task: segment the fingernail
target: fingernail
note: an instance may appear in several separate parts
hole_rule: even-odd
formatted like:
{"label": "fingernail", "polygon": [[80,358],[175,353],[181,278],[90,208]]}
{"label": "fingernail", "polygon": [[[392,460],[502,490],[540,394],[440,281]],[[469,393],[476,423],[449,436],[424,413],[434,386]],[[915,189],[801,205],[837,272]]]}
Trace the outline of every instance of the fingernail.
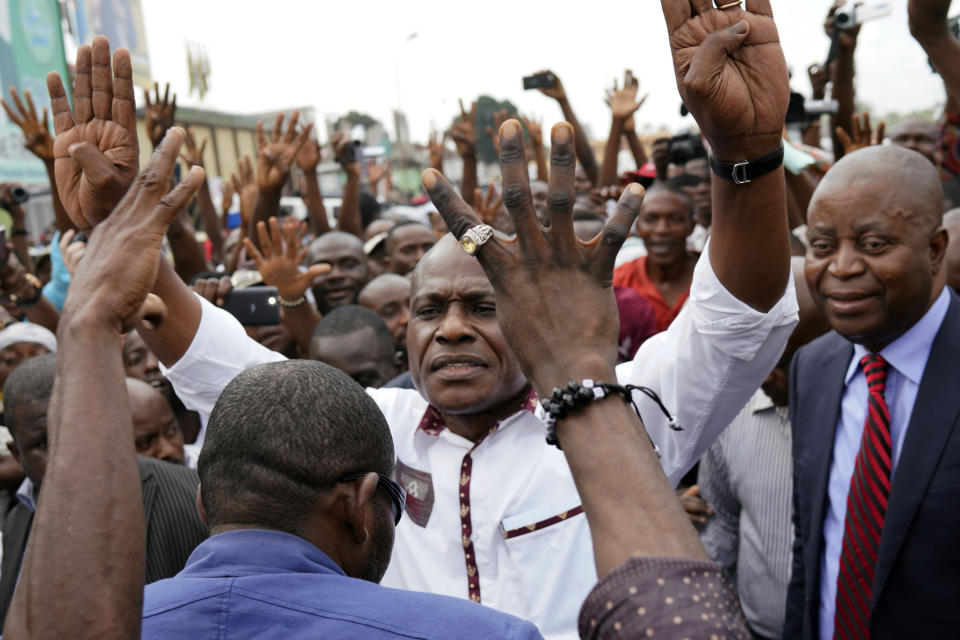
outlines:
{"label": "fingernail", "polygon": [[559,123],[554,126],[552,133],[553,140],[559,144],[565,144],[571,139],[570,128],[567,123]]}
{"label": "fingernail", "polygon": [[636,183],[631,183],[627,189],[630,194],[638,196],[643,195],[644,189],[640,184]]}
{"label": "fingernail", "polygon": [[734,33],[742,35],[748,32],[748,26],[746,22],[742,20],[732,26],[731,29]]}
{"label": "fingernail", "polygon": [[500,130],[500,136],[506,139],[510,139],[516,137],[521,132],[517,122],[511,118],[502,124]]}
{"label": "fingernail", "polygon": [[435,185],[437,181],[437,173],[434,169],[429,169],[424,171],[421,177],[421,180],[424,187],[428,189],[432,189]]}

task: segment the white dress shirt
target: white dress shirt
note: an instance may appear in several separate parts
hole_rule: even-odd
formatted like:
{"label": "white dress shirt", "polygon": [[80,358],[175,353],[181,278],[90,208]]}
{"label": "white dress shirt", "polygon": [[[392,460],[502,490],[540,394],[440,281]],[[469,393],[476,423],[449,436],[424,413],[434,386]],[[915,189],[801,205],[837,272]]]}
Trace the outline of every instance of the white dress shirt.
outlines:
{"label": "white dress shirt", "polygon": [[[828,484],[829,503],[823,526],[824,544],[820,561],[821,575],[819,618],[820,638],[833,638],[838,571],[846,515],[848,494],[865,424],[868,408],[867,400],[869,391],[860,361],[869,351],[861,345],[854,344],[854,353],[847,371],[831,461]],[[897,465],[920,384],[934,340],[947,313],[949,305],[949,294],[945,288],[925,315],[905,333],[879,352],[889,365],[884,394],[884,398],[889,409],[892,450],[891,463],[891,487],[895,477]]]}
{"label": "white dress shirt", "polygon": [[[590,533],[572,477],[562,452],[545,444],[545,425],[528,407],[504,420],[477,444],[446,430],[424,398],[414,389],[370,389],[369,393],[383,412],[393,434],[397,458],[397,476],[408,491],[408,513],[397,528],[393,555],[383,585],[473,599],[534,622],[546,638],[577,638],[577,615],[582,602],[597,580]],[[684,429],[674,432],[654,402],[641,393],[634,394],[648,433],[661,452],[661,465],[675,485],[744,405],[779,358],[798,317],[792,277],[783,298],[766,315],[754,310],[725,291],[706,258],[697,265],[688,303],[669,329],[645,342],[632,362],[617,367],[619,381],[653,388]],[[207,418],[220,392],[235,375],[252,366],[284,359],[250,339],[232,316],[202,300],[203,314],[196,336],[184,357],[164,372],[187,407]]]}

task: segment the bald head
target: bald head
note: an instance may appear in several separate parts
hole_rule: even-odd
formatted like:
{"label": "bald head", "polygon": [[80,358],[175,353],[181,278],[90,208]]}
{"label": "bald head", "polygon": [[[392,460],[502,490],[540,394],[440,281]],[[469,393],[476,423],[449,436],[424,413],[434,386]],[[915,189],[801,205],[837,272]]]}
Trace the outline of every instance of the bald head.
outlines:
{"label": "bald head", "polygon": [[138,454],[159,459],[176,464],[185,464],[183,437],[178,422],[165,397],[151,385],[141,380],[128,377],[126,381],[136,448]]}
{"label": "bald head", "polygon": [[913,150],[921,154],[930,162],[936,164],[936,151],[939,134],[938,128],[935,123],[918,118],[907,118],[899,123],[891,130],[890,135],[891,140],[894,145]]}
{"label": "bald head", "polygon": [[472,275],[477,274],[485,276],[478,260],[466,254],[452,234],[447,234],[438,241],[429,252],[425,254],[412,274],[411,283],[411,295],[414,295],[419,287],[419,282],[425,272],[436,269],[468,273]]}
{"label": "bald head", "polygon": [[917,152],[899,146],[871,146],[844,156],[826,175],[816,190],[810,204],[810,212],[814,211],[822,201],[846,197],[851,191],[862,188],[887,205],[901,210],[902,214],[924,222],[925,230],[931,231],[941,225],[943,199],[941,182],[936,168]]}

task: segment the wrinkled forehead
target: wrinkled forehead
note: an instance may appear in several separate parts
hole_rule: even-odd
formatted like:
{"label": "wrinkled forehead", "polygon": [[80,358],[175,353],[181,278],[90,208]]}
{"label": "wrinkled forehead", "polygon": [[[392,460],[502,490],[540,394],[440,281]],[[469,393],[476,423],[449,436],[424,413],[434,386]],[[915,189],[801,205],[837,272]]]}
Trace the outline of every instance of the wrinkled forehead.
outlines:
{"label": "wrinkled forehead", "polygon": [[456,296],[466,293],[474,295],[483,291],[493,295],[493,288],[488,281],[478,260],[466,254],[452,237],[445,237],[428,252],[418,265],[413,278],[410,294],[411,299],[429,293]]}
{"label": "wrinkled forehead", "polygon": [[361,260],[365,259],[365,255],[359,241],[354,242],[349,239],[339,239],[339,238],[312,245],[308,252],[308,259],[311,264],[321,262],[335,262],[344,258],[353,257]]}
{"label": "wrinkled forehead", "polygon": [[890,228],[902,228],[906,225],[922,226],[923,216],[917,198],[911,191],[910,186],[900,181],[892,181],[884,177],[874,176],[864,173],[851,180],[837,181],[825,181],[817,188],[811,201],[808,213],[808,225],[811,230],[818,228],[830,228],[838,230],[847,230],[868,225],[878,225]]}

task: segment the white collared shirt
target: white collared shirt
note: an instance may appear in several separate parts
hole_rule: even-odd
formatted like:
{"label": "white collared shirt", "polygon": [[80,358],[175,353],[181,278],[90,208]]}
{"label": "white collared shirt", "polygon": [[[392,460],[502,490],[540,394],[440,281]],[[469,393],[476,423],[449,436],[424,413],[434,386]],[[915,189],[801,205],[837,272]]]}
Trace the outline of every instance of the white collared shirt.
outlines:
{"label": "white collared shirt", "polygon": [[[408,513],[398,527],[391,564],[383,585],[461,597],[479,596],[481,603],[533,621],[547,638],[577,638],[577,615],[581,604],[597,580],[590,533],[572,477],[562,452],[545,444],[545,424],[532,412],[523,410],[506,419],[478,445],[443,428],[434,436],[419,427],[429,405],[417,391],[398,388],[369,390],[392,429],[397,457],[397,474],[409,492]],[[640,392],[634,396],[647,430],[661,453],[661,465],[674,486],[741,409],[775,365],[797,321],[797,305],[792,276],[782,299],[766,314],[754,310],[724,290],[706,258],[695,269],[689,301],[669,329],[645,342],[633,361],[616,368],[620,382],[646,386],[657,392],[684,430],[673,431],[655,403]],[[203,314],[196,336],[184,357],[164,372],[187,407],[207,418],[222,389],[235,375],[257,364],[284,360],[248,337],[234,318],[203,300]]]}

